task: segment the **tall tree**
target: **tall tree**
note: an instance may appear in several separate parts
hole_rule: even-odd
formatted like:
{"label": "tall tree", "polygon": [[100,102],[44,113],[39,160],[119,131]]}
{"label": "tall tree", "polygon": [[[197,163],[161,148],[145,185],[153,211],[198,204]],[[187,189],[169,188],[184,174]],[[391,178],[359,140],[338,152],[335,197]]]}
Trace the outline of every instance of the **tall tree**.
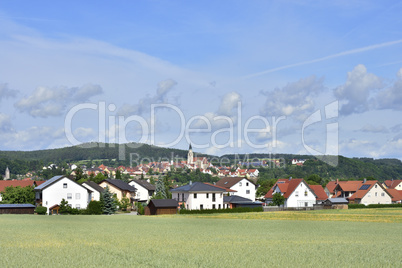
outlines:
{"label": "tall tree", "polygon": [[163,180],[160,176],[158,180],[156,183],[156,188],[155,193],[153,199],[165,199],[167,198],[165,185]]}
{"label": "tall tree", "polygon": [[109,187],[106,187],[105,190],[102,195],[103,202],[103,213],[106,214],[110,215],[116,212],[117,210],[116,204],[112,194],[109,189]]}

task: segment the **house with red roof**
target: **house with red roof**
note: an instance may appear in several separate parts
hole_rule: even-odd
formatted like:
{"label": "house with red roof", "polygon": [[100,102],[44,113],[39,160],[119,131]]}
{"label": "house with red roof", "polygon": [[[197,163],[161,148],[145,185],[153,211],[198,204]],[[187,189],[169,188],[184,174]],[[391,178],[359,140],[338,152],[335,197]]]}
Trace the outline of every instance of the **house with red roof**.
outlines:
{"label": "house with red roof", "polygon": [[378,181],[360,181],[361,185],[354,194],[347,198],[351,204],[362,204],[366,205],[373,204],[392,204],[392,196],[384,188]]}
{"label": "house with red roof", "polygon": [[384,188],[391,189],[402,190],[402,180],[395,180],[391,179],[393,180],[386,180],[383,185],[384,186],[386,187]]}
{"label": "house with red roof", "polygon": [[324,188],[320,185],[309,185],[309,186],[314,193],[315,193],[316,197],[316,202],[317,204],[321,204],[326,200],[328,199],[328,196],[324,190]]}
{"label": "house with red roof", "polygon": [[392,203],[401,203],[402,201],[402,191],[394,189],[385,189],[392,198]]}
{"label": "house with red roof", "polygon": [[267,204],[268,203],[272,202],[273,196],[275,193],[279,193],[283,195],[285,199],[284,207],[290,208],[291,207],[312,207],[317,201],[317,196],[310,186],[302,179],[296,179],[290,178],[288,179],[279,179],[276,183],[268,192],[265,196]]}
{"label": "house with red roof", "polygon": [[331,198],[335,196],[335,189],[336,185],[340,182],[337,180],[335,181],[329,181],[325,187],[324,190],[328,197],[329,198]]}

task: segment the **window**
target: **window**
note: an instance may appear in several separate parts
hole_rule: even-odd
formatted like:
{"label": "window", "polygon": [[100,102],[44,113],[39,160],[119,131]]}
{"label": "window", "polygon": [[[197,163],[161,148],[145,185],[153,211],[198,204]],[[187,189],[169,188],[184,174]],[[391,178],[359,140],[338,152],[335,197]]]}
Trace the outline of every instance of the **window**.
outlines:
{"label": "window", "polygon": [[305,207],[309,206],[308,205],[308,202],[305,202]]}
{"label": "window", "polygon": [[379,193],[375,192],[375,195],[377,198],[377,194]]}
{"label": "window", "polygon": [[375,188],[377,188],[377,184],[376,183]]}
{"label": "window", "polygon": [[249,186],[249,184],[250,183],[246,182],[246,186]]}
{"label": "window", "polygon": [[201,211],[203,208],[203,204],[201,204],[200,207]]}
{"label": "window", "polygon": [[308,192],[307,189],[304,193],[304,196],[308,196]]}
{"label": "window", "polygon": [[194,193],[194,199],[197,199],[197,193]]}
{"label": "window", "polygon": [[385,193],[381,193],[381,196],[385,196]]}
{"label": "window", "polygon": [[213,204],[212,207],[212,209],[216,209],[215,204]]}
{"label": "window", "polygon": [[72,199],[72,194],[71,193],[67,193],[67,199]]}
{"label": "window", "polygon": [[295,197],[298,197],[299,196],[299,192],[297,190],[295,193]]}
{"label": "window", "polygon": [[242,186],[242,182],[239,182],[239,186]]}
{"label": "window", "polygon": [[63,183],[63,188],[67,188],[67,183]]}
{"label": "window", "polygon": [[80,199],[80,193],[76,193],[75,195],[75,199]]}
{"label": "window", "polygon": [[209,193],[206,193],[206,197],[208,200],[209,196]]}
{"label": "window", "polygon": [[216,197],[214,192],[212,195],[212,201],[215,202],[216,201]]}
{"label": "window", "polygon": [[221,204],[220,205],[219,203],[218,208],[221,209]]}
{"label": "window", "polygon": [[76,208],[79,209],[80,209],[80,204],[76,204]]}
{"label": "window", "polygon": [[246,194],[250,194],[250,190],[246,190]]}
{"label": "window", "polygon": [[180,201],[180,194],[178,192],[177,197],[178,201]]}

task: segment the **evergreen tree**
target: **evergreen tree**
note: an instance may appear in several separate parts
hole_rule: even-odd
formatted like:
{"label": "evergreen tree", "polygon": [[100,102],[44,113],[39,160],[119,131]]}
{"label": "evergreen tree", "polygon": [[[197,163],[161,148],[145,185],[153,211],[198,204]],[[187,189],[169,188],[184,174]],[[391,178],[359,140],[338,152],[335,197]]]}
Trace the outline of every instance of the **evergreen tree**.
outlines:
{"label": "evergreen tree", "polygon": [[155,193],[153,199],[165,199],[167,198],[166,191],[163,179],[160,177],[156,183],[156,188]]}
{"label": "evergreen tree", "polygon": [[103,203],[103,213],[106,214],[110,215],[116,212],[117,210],[117,209],[113,196],[114,195],[110,192],[109,187],[106,187],[105,190],[102,195]]}

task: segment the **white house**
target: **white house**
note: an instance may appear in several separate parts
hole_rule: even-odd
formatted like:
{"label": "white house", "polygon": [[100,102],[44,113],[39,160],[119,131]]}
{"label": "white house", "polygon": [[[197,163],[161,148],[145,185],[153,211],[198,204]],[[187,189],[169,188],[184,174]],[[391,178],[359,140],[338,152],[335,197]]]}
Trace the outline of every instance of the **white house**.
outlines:
{"label": "white house", "polygon": [[89,199],[91,200],[98,201],[100,200],[101,195],[104,190],[103,188],[94,182],[89,180],[81,184],[90,191],[91,191]]}
{"label": "white house", "polygon": [[392,197],[383,187],[378,181],[363,181],[359,189],[351,196],[347,198],[351,204],[355,203],[356,204],[362,204],[366,205],[373,204],[392,204]]}
{"label": "white house", "polygon": [[273,196],[275,193],[279,193],[283,195],[285,199],[284,207],[313,207],[316,202],[317,197],[313,190],[309,186],[303,179],[294,179],[291,178],[287,179],[279,179],[275,185],[269,190],[265,197],[267,203],[272,202]]}
{"label": "white house", "polygon": [[185,206],[183,207],[190,210],[205,209],[219,209],[223,208],[223,194],[225,191],[225,189],[208,184],[200,182],[190,183],[191,183],[171,190],[172,194],[172,199],[177,200],[180,206]]}
{"label": "white house", "polygon": [[224,177],[216,183],[216,186],[223,187],[237,192],[233,193],[234,192],[229,192],[230,195],[235,194],[235,195],[249,199],[254,202],[255,201],[255,197],[257,186],[251,181],[246,178],[240,177]]}
{"label": "white house", "polygon": [[136,199],[137,200],[141,202],[148,202],[153,195],[155,191],[156,187],[152,184],[144,180],[131,180],[128,184],[134,187],[135,187],[136,191],[135,195]]}
{"label": "white house", "polygon": [[90,191],[86,188],[70,179],[64,176],[55,176],[50,179],[35,188],[35,197],[37,206],[40,205],[48,208],[48,214],[49,212],[49,208],[60,203],[64,198],[72,208],[85,209],[90,201]]}

